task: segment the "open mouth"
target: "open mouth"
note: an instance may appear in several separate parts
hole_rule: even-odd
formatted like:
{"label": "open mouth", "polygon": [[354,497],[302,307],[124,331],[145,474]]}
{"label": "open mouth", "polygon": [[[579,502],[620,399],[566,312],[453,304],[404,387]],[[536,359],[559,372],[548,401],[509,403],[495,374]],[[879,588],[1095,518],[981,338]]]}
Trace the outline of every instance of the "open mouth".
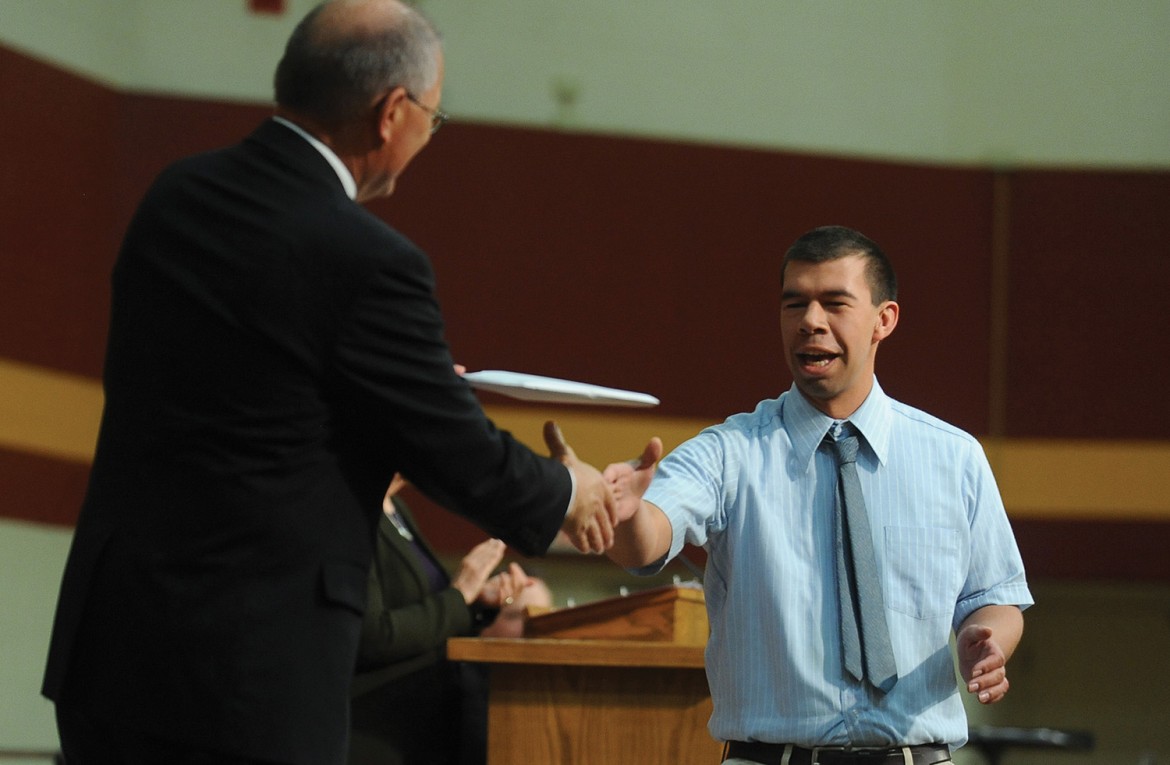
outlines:
{"label": "open mouth", "polygon": [[826,367],[840,355],[826,352],[796,353],[797,358],[803,367],[811,369],[817,369]]}

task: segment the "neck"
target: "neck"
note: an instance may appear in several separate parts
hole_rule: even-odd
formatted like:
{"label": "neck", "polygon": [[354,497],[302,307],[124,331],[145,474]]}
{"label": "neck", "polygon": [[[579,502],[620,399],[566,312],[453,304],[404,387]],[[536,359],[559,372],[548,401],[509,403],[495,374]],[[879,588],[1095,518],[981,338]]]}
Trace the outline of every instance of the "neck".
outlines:
{"label": "neck", "polygon": [[810,395],[798,387],[799,393],[815,408],[832,419],[843,421],[848,420],[864,403],[873,387],[871,382],[870,386],[863,393],[844,396],[838,396],[830,398],[817,398]]}
{"label": "neck", "polygon": [[364,152],[357,139],[355,126],[343,124],[329,124],[279,105],[275,111],[275,115],[293,123],[328,147],[353,171],[354,167],[354,158],[362,156]]}
{"label": "neck", "polygon": [[278,106],[274,115],[292,123],[329,149],[332,153],[345,167],[356,186],[356,198],[359,202],[376,195],[362,192],[367,185],[363,183],[367,176],[368,152],[362,150],[356,128],[350,125],[329,125],[283,106]]}

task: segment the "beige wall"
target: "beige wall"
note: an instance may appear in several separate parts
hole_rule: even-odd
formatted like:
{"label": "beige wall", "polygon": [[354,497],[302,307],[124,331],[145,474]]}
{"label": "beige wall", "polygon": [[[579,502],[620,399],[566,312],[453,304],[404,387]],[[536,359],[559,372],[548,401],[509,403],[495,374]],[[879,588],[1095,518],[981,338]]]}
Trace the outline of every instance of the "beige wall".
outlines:
{"label": "beige wall", "polygon": [[[448,83],[444,104],[454,115],[477,120],[880,157],[999,165],[1068,165],[1170,167],[1170,103],[1164,84],[1170,61],[1164,30],[1170,29],[1170,3],[1165,0],[982,0],[978,2],[907,0],[810,2],[806,0],[577,0],[424,0],[420,4],[439,24],[447,41]],[[271,72],[290,28],[314,1],[291,0],[283,17],[250,15],[244,0],[0,0],[0,40],[132,90],[265,102],[270,98]]]}

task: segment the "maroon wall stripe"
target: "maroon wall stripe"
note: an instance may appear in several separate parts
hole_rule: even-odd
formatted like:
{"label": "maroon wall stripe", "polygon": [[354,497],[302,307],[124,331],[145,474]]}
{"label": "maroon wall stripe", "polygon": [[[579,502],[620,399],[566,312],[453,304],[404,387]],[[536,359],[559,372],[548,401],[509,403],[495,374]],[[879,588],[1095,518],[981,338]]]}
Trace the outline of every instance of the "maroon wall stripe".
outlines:
{"label": "maroon wall stripe", "polygon": [[1014,174],[1010,272],[1011,328],[1008,333],[1008,367],[1007,436],[1018,436],[1170,439],[1170,409],[1165,394],[1170,366],[1168,333],[1170,314],[1170,172],[1124,172],[1025,171]]}
{"label": "maroon wall stripe", "polygon": [[454,125],[439,136],[404,177],[394,198],[374,207],[425,246],[435,262],[454,354],[469,367],[515,368],[651,391],[660,397],[662,414],[720,418],[783,391],[790,383],[778,336],[780,257],[794,238],[813,226],[838,222],[859,228],[883,244],[901,270],[905,320],[881,352],[881,379],[889,391],[974,431],[986,431],[987,411],[991,173],[802,156],[781,153],[478,125]]}
{"label": "maroon wall stripe", "polygon": [[[662,414],[714,418],[749,407],[789,384],[776,335],[777,259],[792,238],[813,225],[834,221],[856,226],[881,242],[895,260],[903,282],[903,322],[881,351],[880,374],[889,391],[980,435],[989,430],[989,394],[992,174],[981,170],[930,167],[459,123],[441,133],[408,171],[395,198],[374,204],[376,210],[433,254],[454,352],[468,366],[524,369],[652,391],[663,400]],[[7,103],[21,103],[1,125],[4,183],[0,184],[0,355],[96,377],[104,343],[110,264],[137,199],[159,169],[176,157],[234,141],[270,112],[267,107],[118,94],[0,47],[0,89]],[[1170,285],[1170,173],[1022,171],[1011,175],[1005,433],[1017,437],[1170,438],[1170,406],[1135,415],[1130,400],[1158,400],[1166,367],[1160,333],[1170,314],[1161,296]]]}
{"label": "maroon wall stripe", "polygon": [[70,526],[76,523],[89,472],[89,466],[0,447],[0,517]]}
{"label": "maroon wall stripe", "polygon": [[114,129],[122,98],[101,87],[0,48],[0,100],[4,105],[4,117],[0,121],[0,355],[81,374],[96,375],[104,349],[109,267],[122,230],[109,216],[118,195],[118,164]]}
{"label": "maroon wall stripe", "polygon": [[1170,557],[1165,553],[1170,547],[1170,521],[1125,521],[1058,519],[1013,519],[1012,524],[1030,578],[1136,581],[1170,581]]}

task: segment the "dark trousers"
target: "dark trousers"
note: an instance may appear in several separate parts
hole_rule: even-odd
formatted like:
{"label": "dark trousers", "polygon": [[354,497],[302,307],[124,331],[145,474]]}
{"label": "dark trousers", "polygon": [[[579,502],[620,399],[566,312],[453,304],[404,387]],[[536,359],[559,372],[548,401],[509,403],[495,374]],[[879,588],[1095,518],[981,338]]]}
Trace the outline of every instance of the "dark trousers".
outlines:
{"label": "dark trousers", "polygon": [[69,704],[57,703],[56,714],[64,765],[158,765],[162,763],[169,765],[283,765],[274,761],[255,759],[196,748],[186,744],[169,741],[111,724]]}

